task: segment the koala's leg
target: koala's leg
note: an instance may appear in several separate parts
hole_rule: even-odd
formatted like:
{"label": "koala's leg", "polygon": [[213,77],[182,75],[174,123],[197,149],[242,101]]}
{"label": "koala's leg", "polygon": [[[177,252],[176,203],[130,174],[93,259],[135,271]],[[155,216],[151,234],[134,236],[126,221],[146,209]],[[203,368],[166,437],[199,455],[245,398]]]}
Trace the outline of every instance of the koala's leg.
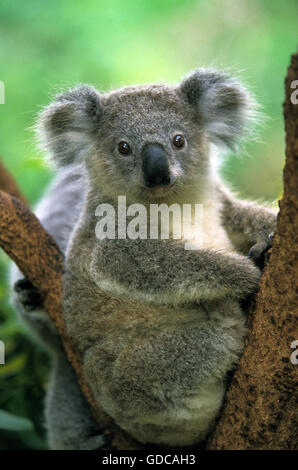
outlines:
{"label": "koala's leg", "polygon": [[109,374],[107,374],[107,365],[101,365],[102,357],[107,356],[101,344],[91,347],[85,355],[84,367],[87,379],[91,386],[96,397],[120,426],[141,442],[163,442],[169,444],[180,441],[187,445],[202,439],[210,429],[222,403],[225,381],[228,372],[238,360],[243,347],[243,338],[245,331],[245,318],[237,302],[226,301],[208,307],[210,320],[180,324],[173,324],[150,332],[146,335],[128,343],[114,360],[109,362]]}
{"label": "koala's leg", "polygon": [[46,421],[48,432],[49,445],[52,450],[88,450],[104,448],[107,444],[106,438],[99,428],[92,415],[90,408],[79,387],[76,376],[64,353],[55,357],[53,367],[49,388],[46,400]]}

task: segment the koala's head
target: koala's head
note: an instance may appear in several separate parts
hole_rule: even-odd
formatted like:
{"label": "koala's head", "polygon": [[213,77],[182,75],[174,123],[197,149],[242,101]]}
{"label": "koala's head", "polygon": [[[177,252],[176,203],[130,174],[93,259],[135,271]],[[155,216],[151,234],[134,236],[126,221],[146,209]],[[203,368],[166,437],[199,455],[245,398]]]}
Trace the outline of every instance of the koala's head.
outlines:
{"label": "koala's head", "polygon": [[163,84],[127,87],[101,95],[92,87],[83,85],[57,96],[56,101],[46,108],[41,115],[38,128],[42,143],[49,151],[58,167],[84,161],[88,170],[91,186],[111,198],[124,195],[133,200],[173,199],[193,187],[203,185],[209,172],[210,144],[234,149],[239,139],[247,130],[247,125],[252,117],[252,102],[245,88],[225,74],[214,71],[199,69],[189,75],[178,86],[168,86]]}

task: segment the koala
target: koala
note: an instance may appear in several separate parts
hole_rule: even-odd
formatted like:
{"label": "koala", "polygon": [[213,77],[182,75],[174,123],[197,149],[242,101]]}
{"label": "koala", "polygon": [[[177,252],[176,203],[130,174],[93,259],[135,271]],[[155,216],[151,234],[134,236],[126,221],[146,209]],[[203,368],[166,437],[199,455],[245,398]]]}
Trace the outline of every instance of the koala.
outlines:
{"label": "koala", "polygon": [[[57,175],[36,212],[43,225],[55,239],[65,256],[65,272],[63,278],[63,311],[68,333],[81,355],[86,379],[96,400],[120,427],[140,442],[165,446],[189,446],[203,441],[213,428],[224,398],[228,375],[237,362],[243,349],[245,330],[244,300],[257,289],[264,257],[276,224],[276,211],[268,207],[237,199],[222,181],[218,172],[217,154],[222,149],[236,149],[242,137],[247,137],[254,114],[253,101],[245,88],[227,74],[213,70],[197,69],[184,78],[178,85],[154,84],[126,87],[101,94],[94,87],[82,85],[58,95],[53,103],[44,109],[39,118],[37,130],[41,145],[54,163]],[[14,277],[16,302],[20,311],[50,350],[54,361],[46,408],[46,419],[51,449],[91,449],[103,447],[105,442],[78,387],[73,371],[67,361],[59,338],[30,282],[17,272]],[[168,238],[150,237],[148,226],[144,237],[119,236],[120,216],[117,210],[119,196],[125,196],[127,205],[141,204],[145,208],[175,205],[182,209],[185,204],[200,204],[204,209],[201,227],[203,241],[197,238],[193,215],[180,238],[174,236],[172,219]],[[98,209],[103,203],[114,209],[115,237],[97,237]],[[185,249],[186,242],[192,242],[193,250]],[[127,219],[134,220],[130,212]]]}

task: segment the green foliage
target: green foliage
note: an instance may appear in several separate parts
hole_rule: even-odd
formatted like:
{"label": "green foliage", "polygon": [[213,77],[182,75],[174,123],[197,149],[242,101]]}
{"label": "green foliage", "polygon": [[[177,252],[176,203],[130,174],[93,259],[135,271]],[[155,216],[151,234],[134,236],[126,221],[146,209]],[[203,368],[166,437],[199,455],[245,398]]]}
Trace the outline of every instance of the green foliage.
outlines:
{"label": "green foliage", "polygon": [[32,421],[26,420],[28,419],[18,417],[12,414],[2,410],[0,410],[0,430],[13,431],[19,432],[24,431],[28,431],[32,430],[33,426],[31,422]]}
{"label": "green foliage", "polygon": [[[5,85],[5,104],[0,106],[0,151],[5,164],[11,171],[29,201],[35,204],[52,176],[36,148],[31,128],[38,112],[57,90],[82,82],[92,83],[102,91],[126,84],[154,81],[178,81],[183,74],[198,66],[212,66],[228,69],[237,74],[255,93],[266,119],[259,132],[259,142],[248,142],[238,158],[228,154],[223,165],[223,173],[241,196],[269,200],[277,199],[281,194],[282,170],[284,155],[284,140],[282,110],[284,91],[284,78],[290,55],[297,48],[297,22],[298,4],[296,0],[212,0],[77,0],[54,0],[47,2],[40,0],[2,0],[0,4],[0,79]],[[0,448],[45,448],[41,413],[43,393],[46,385],[48,359],[33,344],[14,315],[8,303],[9,294],[6,276],[8,260],[2,253],[0,259],[0,338],[6,345],[6,365],[0,365],[0,409],[33,421],[33,430],[20,432],[0,430]]]}
{"label": "green foliage", "polygon": [[[0,250],[0,338],[5,346],[5,364],[0,366],[0,450],[7,449],[46,448],[45,439],[45,432],[42,413],[49,365],[49,360],[46,354],[38,349],[30,337],[29,333],[24,328],[14,313],[8,302],[9,296],[6,271],[8,264],[8,259]],[[10,414],[4,416],[4,411]]]}

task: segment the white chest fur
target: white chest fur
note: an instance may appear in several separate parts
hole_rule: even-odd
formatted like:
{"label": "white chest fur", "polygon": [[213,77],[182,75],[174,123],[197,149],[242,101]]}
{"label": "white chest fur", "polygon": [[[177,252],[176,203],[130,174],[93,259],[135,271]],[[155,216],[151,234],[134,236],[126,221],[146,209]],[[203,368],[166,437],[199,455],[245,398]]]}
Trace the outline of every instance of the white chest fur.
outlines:
{"label": "white chest fur", "polygon": [[[182,239],[187,249],[213,249],[217,251],[232,252],[233,248],[228,236],[222,225],[220,212],[221,206],[221,202],[216,196],[216,194],[209,194],[206,199],[199,203],[194,203],[185,208],[185,205],[182,205]],[[172,225],[171,235],[173,236],[173,227]]]}

